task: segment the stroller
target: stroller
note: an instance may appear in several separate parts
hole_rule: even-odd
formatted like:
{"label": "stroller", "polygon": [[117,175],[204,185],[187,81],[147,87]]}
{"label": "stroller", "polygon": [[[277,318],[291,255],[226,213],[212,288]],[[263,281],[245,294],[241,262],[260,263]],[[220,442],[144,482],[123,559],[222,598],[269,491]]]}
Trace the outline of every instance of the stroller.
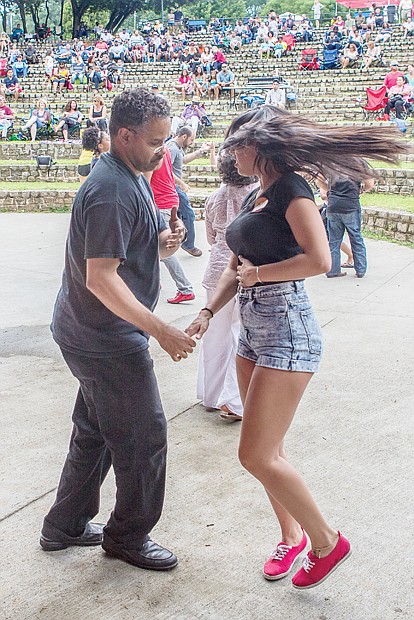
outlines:
{"label": "stroller", "polygon": [[301,57],[299,61],[299,70],[305,70],[309,71],[314,70],[319,70],[319,65],[317,57],[317,53],[315,49],[311,48],[307,48],[301,51]]}
{"label": "stroller", "polygon": [[336,69],[340,68],[341,64],[339,58],[339,49],[329,49],[325,47],[323,51],[322,59],[320,59],[320,70]]}

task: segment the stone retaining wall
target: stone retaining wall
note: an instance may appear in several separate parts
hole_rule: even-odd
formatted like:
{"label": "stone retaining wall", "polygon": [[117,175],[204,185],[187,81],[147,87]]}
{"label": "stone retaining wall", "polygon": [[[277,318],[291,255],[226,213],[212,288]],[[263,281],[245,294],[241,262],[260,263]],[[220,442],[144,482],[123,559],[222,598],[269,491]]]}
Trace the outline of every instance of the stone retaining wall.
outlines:
{"label": "stone retaining wall", "polygon": [[5,182],[35,182],[39,181],[54,182],[78,182],[79,178],[76,164],[67,164],[63,165],[58,163],[53,165],[49,171],[38,169],[36,165],[0,166],[0,181]]}
{"label": "stone retaining wall", "polygon": [[383,193],[407,195],[413,195],[414,189],[414,170],[402,169],[382,169],[377,171],[380,176],[376,181],[373,191]]}
{"label": "stone retaining wall", "polygon": [[[65,182],[78,182],[77,164],[61,164],[57,160],[55,165],[47,172],[43,170],[38,170],[36,164],[31,164],[12,166],[0,166],[0,181],[7,182],[23,181],[30,182],[39,181],[54,182],[58,181]],[[379,178],[373,191],[383,193],[406,195],[414,195],[414,170],[400,169],[381,169]],[[214,166],[186,166],[184,177],[191,187],[198,188],[216,188],[219,184],[219,179]]]}
{"label": "stone retaining wall", "polygon": [[31,190],[15,191],[4,190],[0,192],[0,212],[26,212],[47,211],[71,209],[76,190],[39,190],[35,191]]}
{"label": "stone retaining wall", "polygon": [[36,155],[48,155],[54,159],[75,159],[79,158],[81,150],[81,142],[75,142],[67,143],[56,141],[41,141],[33,143],[22,141],[17,141],[13,142],[0,142],[0,160],[9,159],[34,160]]}
{"label": "stone retaining wall", "polygon": [[[63,190],[21,191],[0,191],[0,212],[28,212],[62,210],[71,208],[76,191]],[[408,213],[383,211],[372,207],[363,209],[363,226],[364,230],[399,241],[414,243],[414,215]],[[190,195],[191,202],[195,210],[197,220],[203,219],[206,195]]]}
{"label": "stone retaining wall", "polygon": [[[366,207],[362,209],[363,230],[390,239],[402,242],[406,242],[414,244],[414,214],[402,212],[381,210],[374,207]],[[204,219],[204,205],[208,195],[198,195],[196,196],[191,196],[191,203],[195,211],[197,220]]]}

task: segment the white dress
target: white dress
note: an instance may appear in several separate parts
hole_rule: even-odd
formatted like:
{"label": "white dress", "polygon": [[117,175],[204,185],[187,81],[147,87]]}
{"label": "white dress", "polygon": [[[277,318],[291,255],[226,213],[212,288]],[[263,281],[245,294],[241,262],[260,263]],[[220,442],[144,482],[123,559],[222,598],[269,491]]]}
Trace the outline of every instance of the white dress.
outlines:
{"label": "white dress", "polygon": [[[214,317],[210,322],[209,328],[202,339],[199,357],[197,388],[197,398],[201,399],[206,407],[218,408],[225,406],[232,412],[241,416],[243,412],[237,381],[236,368],[236,355],[240,326],[237,300],[233,297]],[[252,184],[242,187],[237,187],[221,184],[220,188],[211,195],[206,203],[205,212],[207,239],[212,248],[209,261],[202,283],[207,292],[207,305],[230,258],[231,253],[225,241],[225,230],[238,213],[245,198],[258,184]]]}

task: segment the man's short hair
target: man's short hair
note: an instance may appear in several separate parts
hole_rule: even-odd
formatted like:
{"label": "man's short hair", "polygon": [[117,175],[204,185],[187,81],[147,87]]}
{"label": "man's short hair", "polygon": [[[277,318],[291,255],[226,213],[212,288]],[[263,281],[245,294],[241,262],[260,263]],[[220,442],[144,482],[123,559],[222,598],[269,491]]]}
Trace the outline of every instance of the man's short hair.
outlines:
{"label": "man's short hair", "polygon": [[170,107],[166,99],[143,88],[137,88],[135,89],[127,90],[115,97],[112,107],[109,125],[110,138],[114,138],[120,128],[124,128],[141,126],[155,118],[170,118]]}
{"label": "man's short hair", "polygon": [[191,127],[187,126],[182,126],[178,131],[176,135],[177,139],[178,138],[182,136],[190,137],[194,134],[194,130]]}

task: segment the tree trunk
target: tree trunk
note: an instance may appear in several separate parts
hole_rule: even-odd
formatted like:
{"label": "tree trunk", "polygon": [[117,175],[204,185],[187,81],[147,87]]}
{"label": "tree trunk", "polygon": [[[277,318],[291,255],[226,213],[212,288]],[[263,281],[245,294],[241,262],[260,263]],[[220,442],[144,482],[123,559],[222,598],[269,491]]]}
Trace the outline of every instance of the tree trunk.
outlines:
{"label": "tree trunk", "polygon": [[126,19],[134,12],[133,9],[127,9],[123,10],[118,8],[113,10],[110,16],[107,24],[105,28],[110,31],[117,31],[121,26]]}
{"label": "tree trunk", "polygon": [[7,32],[7,15],[6,11],[7,5],[7,1],[5,0],[3,0],[2,5],[3,5],[2,24],[3,28],[3,32]]}
{"label": "tree trunk", "polygon": [[65,0],[61,0],[60,15],[60,20],[59,24],[61,28],[62,27],[63,21],[63,16]]}
{"label": "tree trunk", "polygon": [[45,24],[46,28],[48,27],[48,23],[50,15],[50,9],[49,5],[48,0],[45,0],[46,15],[45,20]]}
{"label": "tree trunk", "polygon": [[75,38],[79,29],[82,18],[91,3],[89,1],[83,0],[79,3],[75,0],[71,0],[72,9],[73,17],[72,34],[72,38]]}
{"label": "tree trunk", "polygon": [[32,18],[34,24],[34,28],[35,32],[37,32],[40,26],[39,18],[39,14],[37,9],[38,8],[32,5],[30,6],[30,10]]}
{"label": "tree trunk", "polygon": [[25,2],[17,2],[16,3],[18,7],[21,20],[24,33],[27,33],[27,26],[25,8]]}

